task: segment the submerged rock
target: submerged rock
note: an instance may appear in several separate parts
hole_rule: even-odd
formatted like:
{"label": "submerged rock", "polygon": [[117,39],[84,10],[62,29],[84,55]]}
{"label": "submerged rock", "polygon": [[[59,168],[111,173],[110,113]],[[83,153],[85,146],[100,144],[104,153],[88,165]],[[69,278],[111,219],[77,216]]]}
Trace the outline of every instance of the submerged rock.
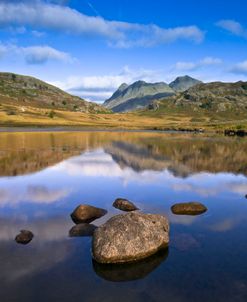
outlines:
{"label": "submerged rock", "polygon": [[80,205],[71,213],[71,217],[74,223],[78,224],[83,223],[89,223],[105,215],[107,212],[106,210],[88,205]]}
{"label": "submerged rock", "polygon": [[94,232],[97,228],[96,226],[92,224],[82,223],[74,226],[70,229],[69,234],[70,237],[88,237],[92,236]]}
{"label": "submerged rock", "polygon": [[180,251],[186,251],[200,247],[200,243],[190,234],[184,233],[176,233],[176,235],[175,233],[171,239],[172,245],[172,246]]}
{"label": "submerged rock", "polygon": [[132,211],[139,210],[133,203],[126,199],[122,198],[118,198],[114,201],[113,206],[114,207],[120,210],[125,211]]}
{"label": "submerged rock", "polygon": [[19,234],[15,237],[15,241],[18,243],[23,244],[27,244],[32,240],[34,236],[32,232],[28,230],[21,230]]}
{"label": "submerged rock", "polygon": [[171,210],[173,214],[182,215],[198,215],[203,213],[207,211],[207,208],[202,204],[198,202],[189,202],[187,203],[178,203],[172,206],[171,209]]}
{"label": "submerged rock", "polygon": [[93,268],[97,275],[106,280],[114,282],[120,282],[136,280],[144,278],[153,271],[163,262],[167,259],[168,255],[168,248],[163,250],[162,250],[147,258],[136,262],[131,263],[109,264],[105,264],[99,263],[93,260]]}
{"label": "submerged rock", "polygon": [[108,220],[107,222],[95,230],[93,237],[92,248],[92,255],[95,260],[100,263],[119,263],[136,261],[145,258],[154,254],[161,249],[167,247],[169,242],[169,223],[166,217],[159,215],[146,214],[134,212],[117,215]]}

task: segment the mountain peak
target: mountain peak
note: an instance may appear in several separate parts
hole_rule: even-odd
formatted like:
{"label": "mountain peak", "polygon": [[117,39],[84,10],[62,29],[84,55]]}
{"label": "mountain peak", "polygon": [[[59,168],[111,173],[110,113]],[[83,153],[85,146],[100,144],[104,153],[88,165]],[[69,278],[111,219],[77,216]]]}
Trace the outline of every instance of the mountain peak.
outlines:
{"label": "mountain peak", "polygon": [[186,90],[193,86],[198,85],[196,84],[202,83],[202,82],[196,79],[191,77],[188,75],[183,75],[185,76],[180,76],[178,77],[168,85],[173,89],[178,92],[181,92]]}
{"label": "mountain peak", "polygon": [[120,91],[121,91],[125,90],[128,86],[128,84],[124,83],[122,83],[117,90]]}

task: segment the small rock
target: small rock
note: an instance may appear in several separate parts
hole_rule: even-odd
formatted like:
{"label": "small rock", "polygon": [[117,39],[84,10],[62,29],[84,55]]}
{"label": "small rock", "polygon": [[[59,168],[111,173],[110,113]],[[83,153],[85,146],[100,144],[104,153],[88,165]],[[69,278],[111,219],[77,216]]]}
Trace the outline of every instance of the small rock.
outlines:
{"label": "small rock", "polygon": [[34,236],[32,232],[28,230],[21,230],[19,234],[15,237],[15,241],[18,243],[23,244],[27,244],[32,240]]}
{"label": "small rock", "polygon": [[172,206],[171,209],[171,210],[173,214],[182,215],[198,215],[203,213],[207,211],[207,208],[202,204],[198,202],[189,202],[187,203],[178,203]]}
{"label": "small rock", "polygon": [[93,259],[100,263],[115,263],[132,262],[146,258],[154,254],[161,249],[167,248],[169,241],[169,223],[166,217],[159,215],[146,214],[134,212],[129,212],[131,213],[117,215],[109,219],[106,223],[99,227],[95,231],[93,235],[92,250]]}
{"label": "small rock", "polygon": [[71,217],[74,223],[78,224],[83,223],[89,223],[105,215],[107,212],[106,210],[88,205],[80,205],[71,213]]}
{"label": "small rock", "polygon": [[133,203],[126,199],[122,198],[118,198],[114,201],[113,206],[114,207],[120,210],[125,211],[132,211],[139,210]]}
{"label": "small rock", "polygon": [[82,223],[74,226],[70,229],[69,234],[70,237],[88,237],[92,236],[94,232],[97,228],[96,226],[92,224]]}

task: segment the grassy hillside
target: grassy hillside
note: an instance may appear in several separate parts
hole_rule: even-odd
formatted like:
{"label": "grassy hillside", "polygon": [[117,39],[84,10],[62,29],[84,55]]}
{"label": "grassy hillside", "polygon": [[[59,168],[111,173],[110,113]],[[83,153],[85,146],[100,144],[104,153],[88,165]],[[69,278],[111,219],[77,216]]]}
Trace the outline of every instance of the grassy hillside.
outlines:
{"label": "grassy hillside", "polygon": [[11,115],[15,114],[15,107],[19,107],[20,110],[24,112],[28,107],[45,108],[52,110],[55,109],[78,112],[91,112],[89,113],[108,112],[105,108],[93,103],[88,102],[80,98],[67,93],[58,88],[32,77],[14,74],[12,73],[0,73],[0,105],[2,105],[1,110],[6,110],[7,113]]}

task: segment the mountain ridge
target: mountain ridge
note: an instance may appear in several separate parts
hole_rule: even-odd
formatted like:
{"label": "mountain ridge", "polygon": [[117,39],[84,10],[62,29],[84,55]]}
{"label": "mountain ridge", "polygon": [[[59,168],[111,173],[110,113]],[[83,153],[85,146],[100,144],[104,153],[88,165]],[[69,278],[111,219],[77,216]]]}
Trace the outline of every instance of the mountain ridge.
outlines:
{"label": "mountain ridge", "polygon": [[174,81],[169,84],[163,82],[149,83],[140,80],[128,85],[125,83],[121,84],[118,89],[114,92],[112,96],[104,102],[103,106],[116,112],[125,112],[134,110],[142,108],[151,104],[155,100],[166,98],[176,94],[177,92],[181,91],[198,84],[202,82],[188,76],[184,76],[182,77],[177,77]]}

